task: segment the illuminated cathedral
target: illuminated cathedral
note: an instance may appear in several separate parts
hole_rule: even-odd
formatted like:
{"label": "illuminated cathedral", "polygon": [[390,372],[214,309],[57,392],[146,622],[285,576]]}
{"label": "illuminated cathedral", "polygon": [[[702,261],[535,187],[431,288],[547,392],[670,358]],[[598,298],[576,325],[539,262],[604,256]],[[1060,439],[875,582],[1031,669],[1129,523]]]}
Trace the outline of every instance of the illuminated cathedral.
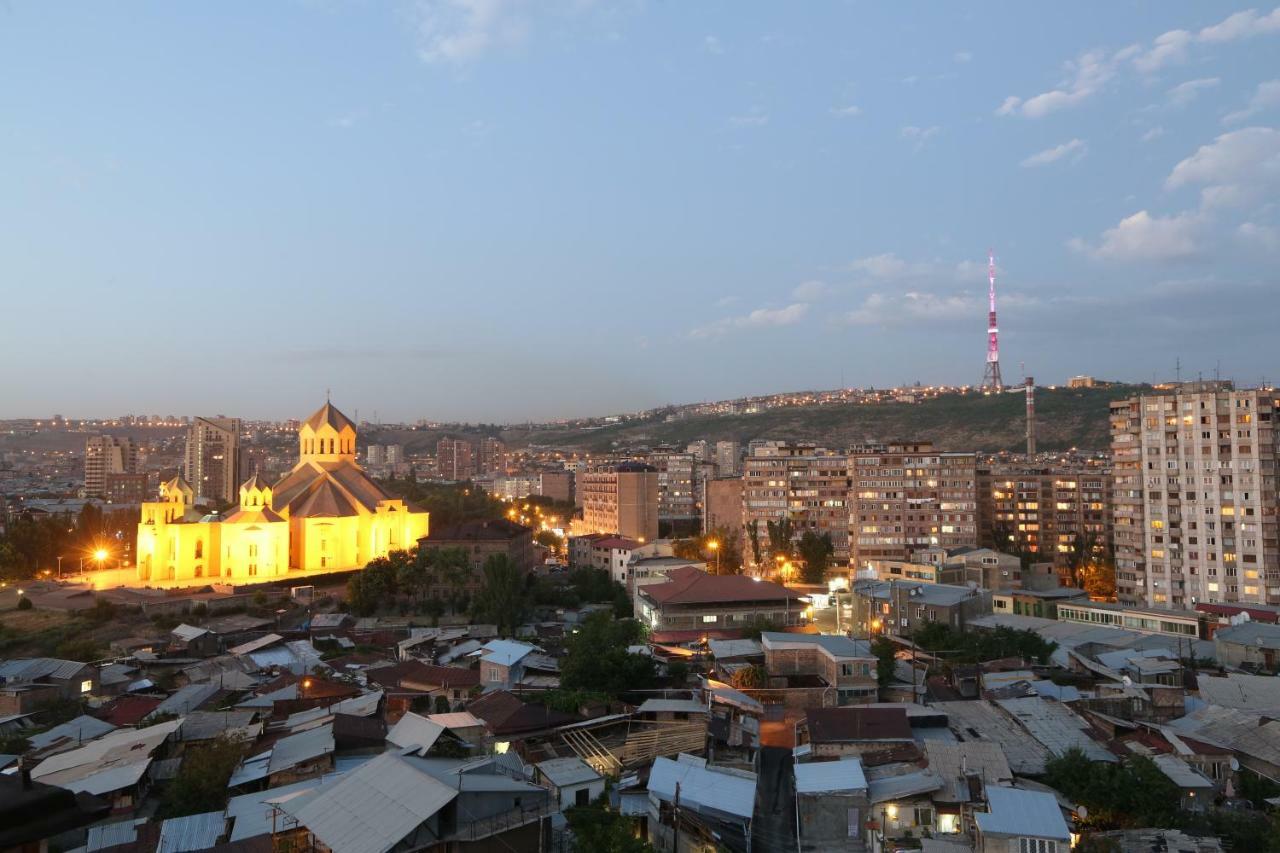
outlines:
{"label": "illuminated cathedral", "polygon": [[158,501],[143,503],[137,538],[137,570],[139,582],[219,579],[235,582],[273,581],[294,574],[363,567],[372,559],[396,550],[417,548],[417,540],[428,534],[428,515],[391,496],[366,475],[356,461],[357,432],[353,422],[328,402],[299,427],[299,460],[293,469],[273,486],[255,473],[239,487],[239,508],[224,515],[204,514],[195,508],[193,489],[179,476],[161,485]]}

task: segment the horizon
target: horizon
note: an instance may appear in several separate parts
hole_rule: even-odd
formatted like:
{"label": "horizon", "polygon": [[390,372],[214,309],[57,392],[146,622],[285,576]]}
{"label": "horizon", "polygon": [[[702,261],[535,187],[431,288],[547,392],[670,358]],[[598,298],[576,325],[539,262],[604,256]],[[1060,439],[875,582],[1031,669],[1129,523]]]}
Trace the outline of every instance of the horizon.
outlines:
{"label": "horizon", "polygon": [[803,17],[774,6],[729,4],[673,10],[634,0],[532,4],[443,0],[382,6],[323,0],[249,8],[237,16],[154,3],[119,9],[14,3],[0,9],[0,69],[23,84],[4,93],[10,125],[0,139],[9,203],[0,214],[0,265],[11,323],[0,351],[10,367],[0,419],[82,411],[221,412],[251,420],[303,417],[330,386],[343,408],[398,422],[540,423],[812,389],[979,383],[986,351],[986,250],[995,252],[1004,381],[1088,374],[1109,379],[1221,373],[1251,387],[1273,375],[1280,241],[1278,7],[1181,2],[1108,6],[1105,21],[1067,9],[1001,4],[981,9],[818,5]]}

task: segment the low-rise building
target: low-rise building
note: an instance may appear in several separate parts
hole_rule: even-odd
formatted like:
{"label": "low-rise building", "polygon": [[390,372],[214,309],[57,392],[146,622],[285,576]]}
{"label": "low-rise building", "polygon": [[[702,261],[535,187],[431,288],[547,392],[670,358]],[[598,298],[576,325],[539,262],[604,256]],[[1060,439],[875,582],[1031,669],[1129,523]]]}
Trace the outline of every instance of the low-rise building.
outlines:
{"label": "low-rise building", "polygon": [[838,760],[794,764],[794,780],[796,796],[798,842],[801,850],[843,849],[860,841],[863,823],[869,808],[868,785],[860,760],[854,757]]}
{"label": "low-rise building", "polygon": [[877,674],[877,659],[870,649],[869,643],[835,635],[799,634],[775,632],[762,632],[761,639],[767,672],[771,680],[797,675],[820,677],[827,687],[837,690],[837,704],[842,705],[876,701],[878,689]]}
{"label": "low-rise building", "polygon": [[987,789],[988,812],[975,814],[976,834],[975,853],[1068,853],[1071,845],[1071,834],[1056,798],[1049,792],[995,786]]}
{"label": "low-rise building", "polygon": [[805,606],[803,598],[782,585],[738,575],[712,575],[694,568],[686,567],[669,572],[670,580],[641,587],[637,591],[637,616],[654,632],[688,631],[693,635],[739,630],[757,622],[769,622],[780,627],[796,626],[803,623]]}
{"label": "low-rise building", "polygon": [[939,623],[961,631],[971,619],[991,612],[991,595],[989,591],[968,586],[889,581],[859,581],[854,584],[851,593],[856,633],[880,633],[908,634],[923,625]]}
{"label": "low-rise building", "polygon": [[543,761],[535,764],[537,779],[549,788],[562,809],[588,805],[602,795],[605,789],[605,778],[579,757],[572,756]]}
{"label": "low-rise building", "polygon": [[1280,625],[1246,621],[1237,625],[1216,630],[1213,636],[1217,659],[1220,665],[1255,669],[1274,673],[1280,665]]}
{"label": "low-rise building", "polygon": [[841,707],[837,708],[809,708],[797,726],[797,740],[800,745],[809,744],[811,755],[816,758],[837,758],[878,754],[894,754],[901,749],[914,747],[914,738],[905,707]]}
{"label": "low-rise building", "polygon": [[466,552],[473,568],[479,570],[489,557],[495,555],[504,555],[510,558],[522,572],[531,570],[537,563],[533,539],[533,529],[506,519],[487,519],[466,521],[431,529],[428,535],[418,540],[419,551],[424,554],[433,549],[457,548]]}
{"label": "low-rise building", "polygon": [[1058,587],[1050,590],[1000,589],[992,593],[992,612],[999,614],[1008,614],[1030,616],[1056,620],[1058,604],[1076,602],[1089,599],[1085,590],[1067,587]]}

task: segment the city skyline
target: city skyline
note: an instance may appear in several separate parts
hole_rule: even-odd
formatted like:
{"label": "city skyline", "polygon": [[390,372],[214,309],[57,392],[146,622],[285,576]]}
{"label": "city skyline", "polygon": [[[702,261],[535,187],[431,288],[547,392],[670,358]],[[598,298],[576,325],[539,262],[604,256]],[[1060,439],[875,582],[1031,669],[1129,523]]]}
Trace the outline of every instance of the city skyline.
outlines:
{"label": "city skyline", "polygon": [[768,7],[668,10],[646,4],[457,2],[378,7],[329,1],[254,8],[238,18],[153,4],[125,16],[112,9],[15,4],[0,12],[0,68],[26,84],[4,94],[11,121],[0,148],[10,170],[0,232],[0,265],[9,313],[40,320],[10,327],[2,351],[11,366],[0,418],[171,411],[281,419],[311,408],[328,387],[345,409],[392,420],[510,422],[588,416],[799,388],[979,383],[986,335],[986,250],[997,253],[1002,371],[1011,386],[1026,372],[1048,385],[1079,373],[1132,382],[1220,373],[1247,386],[1274,375],[1268,343],[1278,315],[1274,274],[1280,223],[1269,199],[1280,186],[1279,74],[1280,10],[1232,3],[1108,6],[1105,25],[1072,9],[937,9],[915,17],[888,7],[825,6],[805,21]]}

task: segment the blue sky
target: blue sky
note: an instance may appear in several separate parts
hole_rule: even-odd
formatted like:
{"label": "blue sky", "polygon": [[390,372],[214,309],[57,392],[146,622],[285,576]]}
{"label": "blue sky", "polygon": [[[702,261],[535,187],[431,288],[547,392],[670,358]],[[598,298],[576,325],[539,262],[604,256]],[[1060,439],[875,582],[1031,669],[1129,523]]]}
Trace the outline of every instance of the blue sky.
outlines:
{"label": "blue sky", "polygon": [[365,415],[502,421],[588,414],[797,388],[979,381],[984,353],[986,249],[997,251],[1004,376],[1058,382],[1077,372],[1133,380],[1219,370],[1243,383],[1277,379],[1275,333],[1280,316],[1280,8],[1203,2],[1065,4],[695,3],[588,0],[76,4],[14,1],[0,7],[0,278],[6,309],[0,351],[6,365],[0,416],[223,413],[254,417],[304,416],[331,387],[335,403]]}

